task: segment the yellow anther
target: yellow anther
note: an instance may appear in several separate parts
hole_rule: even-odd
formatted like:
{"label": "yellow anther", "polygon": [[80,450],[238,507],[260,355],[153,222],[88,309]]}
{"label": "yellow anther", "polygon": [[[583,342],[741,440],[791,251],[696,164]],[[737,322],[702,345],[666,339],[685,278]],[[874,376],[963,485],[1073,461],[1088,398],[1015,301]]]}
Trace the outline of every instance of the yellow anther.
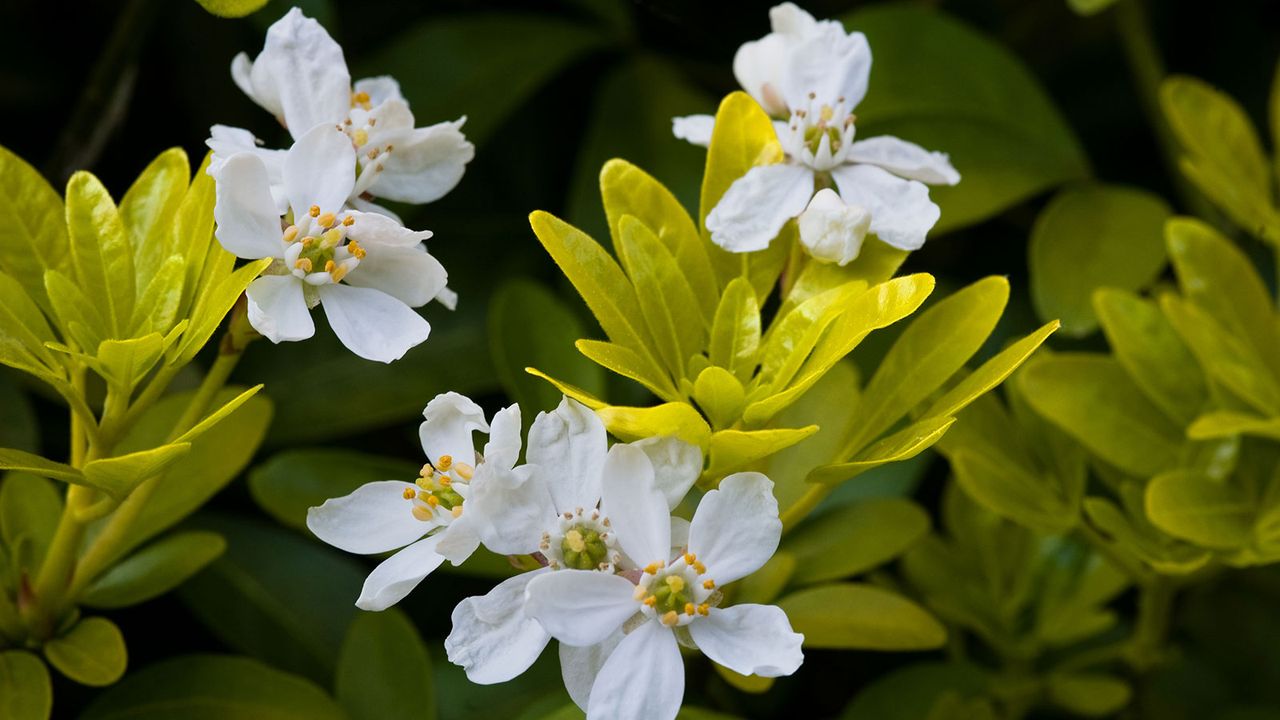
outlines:
{"label": "yellow anther", "polygon": [[427,495],[425,499],[426,503],[433,508],[439,505],[439,499],[433,495]]}
{"label": "yellow anther", "polygon": [[450,487],[452,483],[453,479],[448,475],[442,474],[439,478],[439,482],[441,486],[446,487]]}
{"label": "yellow anther", "polygon": [[[330,271],[332,281],[336,283],[340,282],[348,272],[347,268],[344,266],[337,266],[335,269]],[[329,264],[333,264],[331,260]]]}
{"label": "yellow anther", "polygon": [[352,93],[352,101],[353,105],[367,105],[370,101],[370,97],[368,93],[363,91]]}
{"label": "yellow anther", "polygon": [[425,522],[432,520],[434,516],[431,511],[419,505],[415,504],[412,509],[412,513],[415,519]]}
{"label": "yellow anther", "polygon": [[459,462],[454,465],[454,471],[462,480],[470,480],[474,474],[474,467],[468,464]]}
{"label": "yellow anther", "polygon": [[413,488],[409,488],[405,487],[403,491],[402,496],[405,500],[411,500],[415,498],[417,493]]}
{"label": "yellow anther", "polygon": [[696,555],[692,553],[686,553],[683,558],[687,564],[692,565],[696,562]]}
{"label": "yellow anther", "polygon": [[[453,463],[453,459],[451,455],[446,454],[440,456],[435,464],[440,471],[448,471]],[[351,245],[355,245],[354,241]]]}
{"label": "yellow anther", "polygon": [[419,475],[423,478],[429,478],[433,476],[435,471],[433,467],[428,463],[422,465]]}
{"label": "yellow anther", "polygon": [[693,616],[696,612],[696,606],[692,603],[686,603],[684,610],[685,615]]}
{"label": "yellow anther", "polygon": [[697,607],[698,614],[705,616],[709,615],[709,611],[710,607],[708,603],[703,603]]}
{"label": "yellow anther", "polygon": [[643,601],[647,594],[647,590],[643,587],[637,585],[633,593],[633,598],[638,601]]}
{"label": "yellow anther", "polygon": [[308,214],[313,218],[317,218],[320,214],[321,210],[318,205],[312,205],[309,209]]}
{"label": "yellow anther", "polygon": [[314,245],[317,239],[313,236],[308,235],[299,240],[304,248],[308,248]]}
{"label": "yellow anther", "polygon": [[317,222],[323,227],[330,227],[335,223],[336,217],[334,213],[330,212],[325,212],[317,218]]}
{"label": "yellow anther", "polygon": [[656,604],[657,598],[651,595],[643,598],[643,604],[649,607],[654,607]]}
{"label": "yellow anther", "polygon": [[693,568],[697,574],[702,574],[706,572],[706,568],[704,564],[699,561],[695,561],[693,564]]}
{"label": "yellow anther", "polygon": [[419,488],[423,490],[429,491],[434,489],[430,479],[424,477],[420,477],[415,481],[415,485]]}
{"label": "yellow anther", "polygon": [[580,532],[576,530],[570,530],[565,536],[564,543],[571,551],[579,553],[583,552],[586,546],[583,538]]}
{"label": "yellow anther", "polygon": [[349,216],[344,217],[342,221],[342,225],[347,226],[351,226],[355,220],[353,216],[347,215]]}
{"label": "yellow anther", "polygon": [[352,135],[352,139],[357,146],[362,146],[368,143],[368,133],[363,129],[355,131]]}
{"label": "yellow anther", "polygon": [[343,238],[344,232],[338,228],[331,228],[322,235],[322,246],[326,248],[336,248]]}
{"label": "yellow anther", "polygon": [[460,517],[463,511],[463,505],[457,505],[451,509],[451,513],[454,518]]}
{"label": "yellow anther", "polygon": [[296,225],[290,225],[285,230],[283,234],[283,240],[287,243],[292,243],[297,237],[299,233],[299,230]]}
{"label": "yellow anther", "polygon": [[[356,240],[353,239],[348,243],[347,248],[351,255],[361,260],[365,258],[366,252],[359,244]],[[446,467],[439,468],[446,471],[447,467]]]}
{"label": "yellow anther", "polygon": [[821,122],[827,122],[831,120],[834,115],[834,109],[827,105],[823,105],[820,112],[820,118]]}
{"label": "yellow anther", "polygon": [[674,575],[668,575],[665,579],[666,585],[670,588],[673,593],[678,593],[684,590],[685,586],[685,582],[680,576]]}
{"label": "yellow anther", "polygon": [[660,618],[661,622],[664,626],[671,627],[677,625],[679,621],[679,617],[677,612],[673,610],[666,613]]}
{"label": "yellow anther", "polygon": [[643,569],[646,574],[654,575],[661,568],[661,564],[655,562],[650,564]]}
{"label": "yellow anther", "polygon": [[715,588],[715,582],[711,579],[706,579],[702,584],[705,589],[710,590]]}
{"label": "yellow anther", "polygon": [[311,272],[313,267],[312,262],[309,258],[299,258],[295,263],[295,268],[300,269],[307,273]]}
{"label": "yellow anther", "polygon": [[325,266],[325,272],[333,273],[337,267],[336,263],[332,260],[327,260]]}

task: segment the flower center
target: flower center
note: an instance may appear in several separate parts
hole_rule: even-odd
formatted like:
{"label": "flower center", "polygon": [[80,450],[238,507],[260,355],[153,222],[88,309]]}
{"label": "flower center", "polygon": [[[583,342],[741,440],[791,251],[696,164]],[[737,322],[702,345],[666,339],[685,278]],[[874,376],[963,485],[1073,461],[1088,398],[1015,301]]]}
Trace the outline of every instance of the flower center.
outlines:
{"label": "flower center", "polygon": [[585,511],[580,508],[573,512],[567,512],[557,517],[557,526],[552,530],[544,533],[540,545],[540,550],[553,568],[563,567],[572,569],[612,571],[613,567],[620,559],[620,554],[616,551],[614,539],[608,518],[602,517],[598,510]]}
{"label": "flower center", "polygon": [[379,119],[372,114],[372,102],[367,92],[353,92],[351,98],[351,109],[348,117],[339,128],[349,136],[357,154],[356,172],[357,178],[353,194],[357,196],[362,195],[373,185],[394,148],[394,144],[388,143],[384,145],[371,144],[371,140],[376,139],[375,129]]}
{"label": "flower center", "polygon": [[819,104],[811,92],[809,108],[793,108],[787,131],[781,139],[787,152],[796,159],[818,170],[828,170],[843,163],[855,134],[856,116],[845,108],[845,99],[839,98],[834,106],[824,103]]}
{"label": "flower center", "polygon": [[408,488],[404,489],[404,499],[413,501],[412,512],[415,518],[422,521],[439,520],[446,522],[461,515],[465,499],[458,489],[458,485],[465,486],[474,475],[474,467],[465,463],[454,462],[450,455],[442,455],[434,467],[430,464],[423,465],[419,478],[415,481],[416,489]]}
{"label": "flower center", "polygon": [[655,562],[646,567],[637,585],[634,598],[641,603],[643,614],[655,617],[668,627],[689,624],[695,617],[708,615],[710,608],[718,605],[722,597],[713,579],[705,576],[706,568],[693,553],[686,553],[668,566],[661,562]]}
{"label": "flower center", "polygon": [[355,219],[350,215],[340,219],[332,212],[321,213],[319,206],[313,205],[308,212],[285,228],[281,237],[285,244],[284,265],[289,272],[313,285],[337,283],[358,266],[367,253],[356,240],[348,237],[348,232]]}

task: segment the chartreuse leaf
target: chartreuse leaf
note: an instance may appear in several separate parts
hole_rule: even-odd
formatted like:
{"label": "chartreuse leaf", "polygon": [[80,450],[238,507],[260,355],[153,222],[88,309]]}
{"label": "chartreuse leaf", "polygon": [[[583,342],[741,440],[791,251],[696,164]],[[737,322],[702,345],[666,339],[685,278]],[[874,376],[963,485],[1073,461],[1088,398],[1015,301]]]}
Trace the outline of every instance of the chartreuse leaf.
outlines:
{"label": "chartreuse leaf", "polygon": [[0,651],[0,717],[16,720],[45,720],[51,716],[53,698],[51,682],[45,664],[32,654],[21,650]]}
{"label": "chartreuse leaf", "polygon": [[1098,497],[1085,498],[1082,506],[1089,519],[1102,533],[1111,538],[1118,549],[1139,558],[1160,573],[1178,575],[1191,573],[1206,565],[1211,556],[1204,550],[1175,539],[1164,533],[1151,524],[1142,513],[1140,488],[1137,492],[1139,503],[1136,511],[1127,513],[1110,500]]}
{"label": "chartreuse leaf", "polygon": [[[672,383],[671,378],[664,373],[653,374],[653,364],[647,362],[636,352],[628,348],[608,342],[584,339],[580,339],[573,344],[581,354],[593,362],[615,373],[639,383],[664,400],[676,402],[681,396]],[[557,399],[560,394],[552,392]],[[500,343],[493,343],[495,347]]]}
{"label": "chartreuse leaf", "polygon": [[79,599],[82,604],[98,608],[118,608],[138,604],[174,589],[223,553],[226,547],[224,539],[216,533],[200,531],[188,531],[173,534],[149,545],[113,567],[94,581]]}
{"label": "chartreuse leaf", "polygon": [[0,273],[0,363],[22,370],[61,371],[51,352],[45,347],[45,343],[55,341],[55,337],[36,303],[19,282],[8,275]]}
{"label": "chartreuse leaf", "polygon": [[166,660],[135,673],[116,686],[98,696],[81,718],[85,720],[115,720],[121,718],[136,720],[165,720],[178,717],[200,720],[235,718],[239,720],[344,720],[348,716],[324,691],[310,681],[251,659],[226,655],[189,655]]}
{"label": "chartreuse leaf", "polygon": [[847,28],[864,32],[874,48],[875,62],[866,99],[857,107],[859,139],[889,134],[947,154],[964,179],[954,187],[931,187],[929,193],[943,210],[935,234],[979,222],[1047,189],[1089,175],[1088,163],[1081,145],[1032,72],[1016,55],[993,39],[933,9],[903,4],[890,4],[864,8],[843,17]]}
{"label": "chartreuse leaf", "polygon": [[839,720],[919,720],[930,717],[930,710],[944,697],[977,697],[987,693],[990,683],[989,675],[978,666],[964,663],[921,662],[893,671],[879,678],[860,691],[841,716]]}
{"label": "chartreuse leaf", "polygon": [[775,317],[766,334],[759,358],[760,367],[751,396],[753,400],[787,387],[826,330],[844,311],[847,304],[867,290],[863,283],[847,283],[810,298],[785,315]]}
{"label": "chartreuse leaf", "polygon": [[794,403],[779,414],[775,422],[782,427],[811,422],[819,426],[819,431],[808,438],[765,459],[761,470],[774,481],[774,492],[783,515],[799,500],[813,491],[813,486],[804,480],[813,468],[831,462],[835,457],[847,428],[857,419],[849,410],[856,405],[859,395],[859,380],[856,366],[848,359],[838,363],[820,380]]}
{"label": "chartreuse leaf", "polygon": [[[520,403],[528,422],[539,412],[551,410],[559,403],[560,393],[524,372],[524,367],[535,366],[568,380],[592,393],[603,392],[604,376],[599,367],[576,355],[572,343],[586,334],[579,317],[558,297],[540,284],[517,278],[501,286],[491,299],[488,318],[489,343],[498,375],[508,395]],[[615,368],[601,362],[607,369]]]}
{"label": "chartreuse leaf", "polygon": [[674,256],[650,229],[634,216],[624,215],[618,222],[618,235],[615,242],[622,265],[634,286],[644,320],[655,343],[657,352],[673,377],[683,377],[685,361],[703,349],[706,335],[706,327],[699,311],[698,301]]}
{"label": "chartreuse leaf", "polygon": [[127,662],[127,654],[123,636],[117,626],[109,620],[99,617],[90,617],[80,621],[65,634],[47,641],[43,647],[44,655],[50,664],[68,678],[81,684],[97,687],[109,685],[117,681],[124,673]]}
{"label": "chartreuse leaf", "polygon": [[1027,401],[1039,413],[1079,441],[1102,459],[1135,476],[1150,477],[1172,467],[1177,460],[1183,441],[1183,432],[1141,393],[1118,363],[1110,357],[1080,353],[1059,355],[1042,359],[1024,368],[1022,379]]}
{"label": "chartreuse leaf", "polygon": [[44,271],[67,268],[69,248],[65,210],[60,196],[32,166],[6,148],[0,147],[0,212],[8,220],[0,230],[0,270],[20,283],[32,300],[47,312],[52,312],[43,283]]}
{"label": "chartreuse leaf", "polygon": [[0,539],[9,551],[9,558],[18,571],[33,575],[41,566],[55,532],[63,506],[61,495],[52,483],[42,477],[24,472],[8,472],[0,483]]}
{"label": "chartreuse leaf", "polygon": [[128,328],[135,300],[135,277],[132,246],[118,210],[102,183],[91,174],[82,171],[74,174],[68,182],[66,193],[66,214],[71,243],[71,256],[77,280],[91,302],[102,310],[108,336],[120,338]]}
{"label": "chartreuse leaf", "polygon": [[1010,344],[944,393],[921,414],[922,418],[954,416],[973,402],[1000,384],[1022,365],[1059,326],[1058,321],[1052,321],[1024,337]]}
{"label": "chartreuse leaf", "polygon": [[1230,411],[1213,411],[1197,417],[1187,428],[1187,436],[1194,440],[1207,440],[1242,435],[1252,435],[1280,441],[1280,418],[1261,418],[1256,416]]}
{"label": "chartreuse leaf", "polygon": [[854,583],[834,583],[805,589],[782,598],[777,603],[787,614],[793,629],[805,636],[804,645],[811,648],[878,650],[921,650],[939,647],[946,641],[947,631],[931,614],[910,600],[889,590],[870,585]]}
{"label": "chartreuse leaf", "polygon": [[745,383],[751,376],[756,364],[756,356],[761,340],[761,323],[759,303],[749,281],[739,277],[729,282],[720,298],[711,328],[709,347],[709,359],[712,364],[728,370]]}
{"label": "chartreuse leaf", "polygon": [[1252,534],[1256,506],[1246,492],[1228,483],[1216,482],[1210,478],[1194,472],[1178,470],[1162,474],[1152,479],[1146,490],[1146,512],[1152,523],[1171,535],[1211,549],[1230,549],[1242,547],[1249,542]]}
{"label": "chartreuse leaf", "polygon": [[380,613],[362,613],[350,624],[339,656],[335,687],[336,697],[352,720],[381,720],[387,718],[420,718],[434,720],[436,711],[431,663],[426,649],[413,624],[398,610],[393,609]]}
{"label": "chartreuse leaf", "polygon": [[1038,314],[1044,320],[1061,319],[1063,333],[1075,337],[1086,336],[1097,328],[1097,320],[1090,300],[1095,289],[1107,287],[1123,290],[1138,290],[1150,284],[1165,265],[1164,223],[1171,216],[1171,209],[1160,197],[1136,188],[1090,183],[1073,186],[1060,191],[1038,217],[1031,235],[1029,250],[1032,298]]}
{"label": "chartreuse leaf", "polygon": [[624,216],[633,216],[654,232],[667,249],[685,278],[691,291],[695,295],[704,327],[710,327],[717,307],[719,286],[710,263],[707,248],[687,211],[666,187],[639,168],[623,160],[613,159],[606,163],[600,173],[600,189],[608,223],[615,247],[618,248],[622,233],[621,223]]}
{"label": "chartreuse leaf", "polygon": [[1122,709],[1128,704],[1132,693],[1127,683],[1115,677],[1100,673],[1054,673],[1049,676],[1046,685],[1047,694],[1052,703],[1075,714],[1087,717],[1108,717]]}
{"label": "chartreuse leaf", "polygon": [[735,603],[771,604],[787,586],[797,567],[797,558],[785,549],[781,548],[760,569],[733,585],[732,597]]}
{"label": "chartreuse leaf", "polygon": [[898,498],[871,498],[834,509],[808,519],[784,539],[780,549],[794,556],[797,565],[790,583],[804,585],[850,577],[880,566],[898,556],[929,531],[930,523],[927,513],[910,500]]}
{"label": "chartreuse leaf", "polygon": [[144,334],[150,331],[165,332],[169,330],[177,316],[182,297],[184,279],[186,270],[184,257],[173,255],[161,262],[157,271],[151,275],[140,297],[131,322],[132,334],[136,336]]}
{"label": "chartreuse leaf", "polygon": [[1161,297],[1160,306],[1165,316],[1178,334],[1190,349],[1209,378],[1249,405],[1268,416],[1280,414],[1280,383],[1253,347],[1227,331],[1208,313],[1196,305],[1172,294]]}
{"label": "chartreuse leaf", "polygon": [[825,485],[836,485],[882,465],[911,459],[938,442],[956,420],[950,417],[930,417],[914,423],[872,444],[859,453],[853,461],[821,466],[809,474],[807,481]]}
{"label": "chartreuse leaf", "polygon": [[185,151],[176,147],[162,152],[145,168],[122,198],[119,209],[121,219],[133,249],[138,289],[146,288],[152,281],[160,267],[171,255],[173,242],[173,218],[187,190],[191,177],[190,165]]}
{"label": "chartreuse leaf", "polygon": [[1184,175],[1240,227],[1274,242],[1280,241],[1280,226],[1272,200],[1272,181],[1268,162],[1255,128],[1242,107],[1232,98],[1198,79],[1185,76],[1171,76],[1160,87],[1160,100],[1170,127],[1185,151],[1179,163]]}
{"label": "chartreuse leaf", "polygon": [[710,465],[707,474],[718,477],[743,468],[751,463],[798,443],[818,431],[818,426],[810,425],[802,428],[776,428],[746,431],[740,430],[721,430],[711,434],[709,447]]}
{"label": "chartreuse leaf", "polygon": [[257,385],[232,396],[228,393],[216,399],[220,400],[229,397],[223,404],[177,438],[174,442],[179,443],[190,442],[202,435],[258,394],[263,389],[264,385]]}
{"label": "chartreuse leaf", "polygon": [[1195,359],[1155,303],[1123,290],[1103,289],[1094,294],[1094,304],[1098,319],[1117,360],[1146,396],[1176,424],[1185,425],[1201,411],[1208,399],[1208,393],[1203,374]]}
{"label": "chartreuse leaf", "polygon": [[268,0],[196,0],[206,11],[216,16],[227,18],[238,18],[252,14],[266,5]]}
{"label": "chartreuse leaf", "polygon": [[596,411],[610,433],[627,442],[655,436],[673,436],[706,449],[711,439],[711,428],[696,409],[686,402],[670,402],[651,407],[634,407],[612,406],[579,388],[551,377],[534,368],[526,368],[526,371],[549,382],[563,394],[580,402]]}
{"label": "chartreuse leaf", "polygon": [[777,314],[781,317],[809,298],[850,282],[862,282],[870,286],[889,280],[910,253],[889,246],[872,235],[866,237],[858,257],[850,263],[843,266],[806,259],[800,255],[802,268],[792,283]]}
{"label": "chartreuse leaf", "polygon": [[1118,0],[1067,0],[1067,4],[1070,9],[1076,13],[1083,16],[1090,16],[1095,15],[1105,10],[1118,2]]}
{"label": "chartreuse leaf", "polygon": [[171,443],[151,449],[93,461],[86,464],[83,470],[86,482],[103,490],[113,497],[122,498],[140,483],[164,472],[190,451],[191,447],[190,443]]}
{"label": "chartreuse leaf", "polygon": [[65,464],[49,460],[37,455],[13,449],[0,448],[0,470],[5,470],[23,472],[74,484],[87,485],[93,486],[80,470]]}
{"label": "chartreuse leaf", "polygon": [[733,424],[740,417],[745,406],[745,391],[741,382],[726,369],[715,365],[704,368],[698,375],[694,383],[694,398],[714,428],[725,428]]}
{"label": "chartreuse leaf", "polygon": [[188,362],[203,348],[248,286],[265,270],[272,260],[268,258],[249,262],[229,274],[221,275],[215,269],[220,267],[229,271],[235,257],[216,245],[210,247],[210,254],[218,257],[208,265],[210,275],[220,275],[215,283],[213,279],[202,278],[202,282],[207,282],[197,294],[190,316],[192,322],[181,339],[169,352],[169,364]]}
{"label": "chartreuse leaf", "polygon": [[199,280],[215,269],[209,260],[226,252],[214,238],[213,231],[214,227],[215,181],[206,171],[213,155],[209,152],[194,175],[177,208],[174,220],[173,253],[184,258],[185,272],[179,306],[178,317],[189,316],[198,290],[202,290]]}
{"label": "chartreuse leaf", "polygon": [[102,340],[111,334],[109,319],[100,312],[99,308],[71,278],[56,270],[50,270],[45,273],[44,279],[49,301],[54,310],[53,318],[62,331],[63,336],[76,343],[83,350],[89,353],[94,352]]}
{"label": "chartreuse leaf", "polygon": [[159,333],[151,333],[143,336],[124,340],[105,340],[97,348],[97,370],[111,385],[127,397],[139,381],[150,371],[161,358],[163,351],[164,338]]}

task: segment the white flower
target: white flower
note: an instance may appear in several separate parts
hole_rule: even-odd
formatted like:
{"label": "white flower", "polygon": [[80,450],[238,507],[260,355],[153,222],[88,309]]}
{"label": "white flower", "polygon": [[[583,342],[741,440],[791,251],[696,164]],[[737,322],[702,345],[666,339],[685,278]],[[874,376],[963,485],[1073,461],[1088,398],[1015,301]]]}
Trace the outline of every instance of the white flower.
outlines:
{"label": "white flower", "polygon": [[342,209],[355,177],[353,150],[345,135],[332,125],[320,125],[305,134],[285,155],[280,180],[288,209],[285,221],[270,189],[268,166],[254,153],[236,153],[220,164],[215,173],[217,238],[227,250],[244,259],[275,258],[276,264],[248,287],[249,320],[255,329],[274,342],[303,340],[315,334],[309,308],[321,304],[337,337],[359,357],[389,363],[428,337],[430,325],[411,308],[423,305],[444,291],[448,274],[422,243],[432,233],[410,231],[382,215]]}
{"label": "white flower", "polygon": [[[754,167],[731,186],[705,220],[713,242],[732,253],[764,250],[789,219],[801,215],[818,189],[833,183],[845,205],[871,213],[869,231],[891,246],[906,250],[919,249],[941,213],[930,199],[926,183],[953,185],[961,179],[945,154],[928,151],[912,143],[888,135],[857,141],[854,109],[866,94],[872,59],[867,40],[861,32],[846,33],[838,21],[818,21],[796,6],[786,2],[769,11],[774,31],[762,39],[744,44],[735,56],[734,69],[740,84],[775,118],[779,141],[787,156],[782,163]],[[708,117],[678,118],[673,128],[677,136],[702,144],[709,142],[713,122]],[[811,235],[805,247],[843,245],[846,249],[861,245],[861,236],[838,241],[829,236],[820,240]],[[857,256],[854,248],[852,258],[846,252],[814,254],[819,260],[848,262]]]}
{"label": "white flower", "polygon": [[[794,633],[784,612],[778,607],[748,604],[721,608],[719,587],[749,575],[767,562],[777,548],[782,529],[770,479],[758,473],[740,473],[724,478],[719,488],[704,495],[690,525],[686,553],[671,555],[672,521],[665,496],[639,461],[625,470],[605,474],[602,510],[609,515],[624,553],[645,565],[637,583],[622,575],[576,570],[543,573],[528,583],[525,610],[563,645],[594,649],[590,656],[573,658],[572,674],[580,685],[591,679],[585,705],[589,720],[665,720],[676,717],[683,696],[684,672],[678,644],[697,646],[709,659],[739,673],[771,677],[792,674],[802,662],[801,635]],[[581,703],[582,690],[570,687],[571,695]],[[625,453],[639,456],[633,448],[620,447]],[[616,641],[611,653],[606,646]]]}
{"label": "white flower", "polygon": [[[297,140],[318,124],[340,125],[353,145],[360,172],[350,191],[351,204],[359,209],[382,210],[362,197],[366,194],[407,203],[426,203],[439,199],[458,184],[475,150],[459,130],[466,118],[415,129],[415,119],[394,78],[376,77],[357,81],[353,87],[342,49],[318,22],[294,8],[269,28],[263,50],[252,62],[243,52],[234,59],[231,68],[233,80],[250,98],[277,117]],[[249,132],[215,125],[209,145],[214,151],[214,164],[220,163],[231,152],[252,150],[257,142]]]}
{"label": "white flower", "polygon": [[[505,475],[504,481],[475,486],[468,500],[468,512],[476,511],[486,519],[480,541],[493,552],[511,555],[536,554],[547,566],[507,579],[484,596],[464,599],[452,613],[453,628],[445,643],[450,661],[465,668],[469,679],[482,685],[506,681],[524,672],[542,652],[551,638],[538,622],[524,613],[525,587],[537,577],[564,568],[612,573],[633,570],[637,567],[622,551],[609,518],[598,508],[605,476],[645,473],[662,487],[667,508],[679,503],[703,469],[700,449],[673,438],[654,438],[608,450],[605,426],[590,409],[567,397],[554,412],[539,414],[529,430],[526,473]],[[561,648],[562,665],[566,670],[566,684],[574,685],[569,669],[602,649]]]}
{"label": "white flower", "polygon": [[521,447],[519,407],[513,405],[494,414],[492,431],[481,456],[477,456],[472,439],[473,431],[491,432],[481,409],[467,397],[451,392],[436,396],[426,407],[419,435],[429,462],[416,482],[384,481],[368,483],[346,496],[329,500],[308,512],[307,526],[319,539],[349,552],[371,555],[400,549],[377,566],[367,578],[356,606],[366,610],[384,610],[403,598],[446,559],[459,566],[479,547],[479,529],[487,521],[466,501],[478,487],[491,482],[508,482]]}
{"label": "white flower", "polygon": [[835,262],[842,267],[857,257],[871,222],[871,215],[866,209],[859,206],[846,204],[837,193],[827,187],[816,193],[798,220],[800,241],[812,257],[825,262]]}

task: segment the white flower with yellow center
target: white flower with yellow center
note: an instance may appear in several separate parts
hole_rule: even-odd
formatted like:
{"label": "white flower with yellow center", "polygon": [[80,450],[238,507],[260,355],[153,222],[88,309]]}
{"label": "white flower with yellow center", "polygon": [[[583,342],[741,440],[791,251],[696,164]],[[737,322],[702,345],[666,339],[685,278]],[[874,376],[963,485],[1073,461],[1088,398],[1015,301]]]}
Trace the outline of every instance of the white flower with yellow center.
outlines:
{"label": "white flower with yellow center", "polygon": [[310,308],[321,304],[336,335],[353,353],[370,360],[391,362],[428,337],[430,325],[411,308],[422,306],[446,290],[447,272],[422,244],[432,233],[410,231],[386,216],[345,209],[345,200],[355,179],[353,151],[345,135],[332,125],[321,125],[302,136],[285,155],[281,181],[288,207],[283,220],[269,189],[268,169],[258,155],[238,152],[212,171],[217,182],[215,213],[217,238],[229,252],[246,259],[275,258],[276,262],[248,287],[249,319],[255,329],[274,342],[304,340],[315,334]]}
{"label": "white flower with yellow center", "polygon": [[605,473],[602,508],[609,515],[623,552],[644,566],[636,581],[624,575],[576,570],[543,573],[528,583],[525,611],[564,646],[591,648],[590,656],[565,669],[566,681],[573,674],[576,683],[590,687],[585,699],[569,685],[571,694],[585,709],[589,720],[669,720],[676,717],[683,697],[684,671],[679,644],[696,647],[711,660],[741,674],[772,677],[792,674],[802,662],[801,635],[793,632],[786,614],[778,607],[748,604],[722,607],[719,587],[751,574],[769,560],[777,548],[782,529],[770,479],[758,473],[737,473],[702,498],[690,524],[686,551],[672,555],[672,521],[665,496],[640,462],[631,462],[631,472]]}
{"label": "white flower with yellow center", "polygon": [[476,489],[488,483],[511,483],[521,446],[519,407],[513,405],[494,414],[491,434],[480,456],[474,449],[472,432],[491,432],[480,407],[464,396],[452,392],[439,395],[426,406],[420,436],[428,461],[416,482],[382,481],[365,484],[347,496],[332,499],[308,511],[307,526],[319,539],[349,552],[369,555],[399,550],[376,567],[366,580],[356,606],[366,610],[384,610],[403,598],[446,559],[459,566],[479,547],[481,530],[487,523],[481,509],[473,508],[468,501]]}
{"label": "white flower with yellow center", "polygon": [[[941,213],[930,199],[926,184],[954,185],[961,179],[945,155],[888,135],[856,141],[856,117],[852,112],[866,94],[872,58],[866,38],[861,32],[849,33],[836,21],[819,21],[789,2],[770,10],[773,32],[760,40],[743,44],[735,57],[734,72],[741,85],[774,118],[780,144],[787,155],[782,163],[754,167],[730,187],[705,220],[714,243],[731,252],[750,252],[765,249],[787,221],[802,214],[817,191],[833,186],[849,212],[827,212],[821,225],[824,236],[815,235],[817,224],[801,225],[801,241],[817,259],[844,264],[856,258],[868,230],[889,245],[905,250],[919,249]],[[675,119],[674,134],[697,144],[708,145],[714,123],[710,115]],[[842,222],[838,232],[851,238],[846,242],[834,242],[835,222]],[[869,214],[869,225],[861,221]]]}
{"label": "white flower with yellow center", "polygon": [[[484,596],[467,598],[452,612],[453,628],[445,643],[449,660],[465,668],[469,679],[482,685],[506,681],[524,672],[542,652],[551,638],[538,622],[524,613],[525,589],[535,577],[564,568],[610,574],[638,569],[623,551],[607,511],[599,505],[605,478],[616,474],[629,480],[639,475],[660,486],[668,509],[680,502],[702,470],[702,452],[696,447],[673,438],[654,438],[608,449],[605,426],[590,409],[567,397],[554,412],[538,414],[528,435],[526,473],[505,475],[506,482],[476,486],[468,501],[487,521],[481,532],[482,543],[497,554],[534,555],[545,567],[507,579]],[[580,689],[584,698],[590,687],[576,687],[574,670],[605,649],[561,646],[561,662],[571,694]],[[676,542],[683,547],[687,533],[678,528]]]}
{"label": "white flower with yellow center", "polygon": [[[475,151],[460,130],[465,118],[416,129],[415,119],[394,78],[377,76],[352,83],[342,50],[319,23],[294,8],[269,28],[262,53],[253,61],[243,52],[232,61],[231,72],[235,83],[253,100],[276,117],[297,140],[319,124],[340,126],[352,144],[359,167],[359,179],[349,188],[351,204],[359,209],[385,211],[368,200],[372,196],[409,203],[426,203],[439,199],[457,185]],[[214,166],[236,151],[258,152],[270,166],[270,152],[258,149],[251,132],[215,125],[209,145],[214,151]]]}

